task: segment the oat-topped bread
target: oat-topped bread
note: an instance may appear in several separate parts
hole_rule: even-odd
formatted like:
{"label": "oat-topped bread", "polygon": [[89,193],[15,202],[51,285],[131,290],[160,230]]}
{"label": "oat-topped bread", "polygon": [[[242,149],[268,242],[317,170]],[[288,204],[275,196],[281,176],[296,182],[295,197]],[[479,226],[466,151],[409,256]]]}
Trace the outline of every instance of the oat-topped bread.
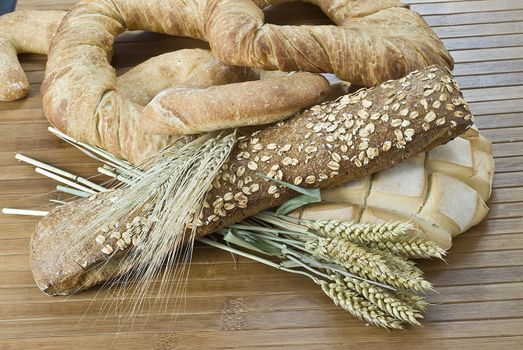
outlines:
{"label": "oat-topped bread", "polygon": [[[258,175],[280,180],[309,188],[330,188],[388,168],[397,163],[445,143],[461,134],[472,125],[472,117],[455,81],[446,68],[431,67],[411,74],[401,79],[386,82],[374,88],[364,89],[334,101],[317,105],[287,120],[265,128],[239,140],[209,190],[198,220],[194,221],[197,235],[202,236],[264,210],[278,205],[297,194],[293,191]],[[62,243],[70,240],[74,233],[89,223],[92,215],[70,216],[77,211],[95,213],[112,204],[114,190],[96,196],[95,200],[82,199],[55,209],[40,222],[31,244],[31,258],[35,280],[40,288],[48,294],[66,294],[87,288],[115,276],[119,262],[129,256],[133,249],[133,236],[146,240],[148,223],[138,219],[139,226],[137,230],[127,232],[128,240],[98,228],[88,236],[103,236],[99,243],[93,239],[74,252],[63,252]],[[126,222],[119,222],[120,227],[126,227]]]}
{"label": "oat-topped bread", "polygon": [[479,134],[476,129],[471,128],[459,137],[426,153],[422,153],[389,169],[322,192],[324,203],[311,205],[296,211],[294,215],[305,219],[318,220],[336,220],[369,223],[388,221],[414,221],[422,230],[411,231],[413,235],[422,234],[425,238],[437,243],[444,249],[450,248],[453,238],[483,220],[488,212],[488,208],[485,203],[490,196],[494,171],[494,161],[490,142]]}

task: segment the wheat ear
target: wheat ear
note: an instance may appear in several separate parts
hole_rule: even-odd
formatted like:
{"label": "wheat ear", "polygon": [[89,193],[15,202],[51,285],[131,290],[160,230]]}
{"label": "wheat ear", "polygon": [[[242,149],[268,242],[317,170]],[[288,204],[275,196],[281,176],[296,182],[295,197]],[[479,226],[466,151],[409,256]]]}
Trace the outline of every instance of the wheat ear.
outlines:
{"label": "wheat ear", "polygon": [[390,315],[402,321],[415,325],[420,325],[418,318],[423,318],[420,310],[416,309],[413,305],[398,297],[395,294],[377,286],[372,286],[366,282],[347,276],[342,279],[346,284],[348,288],[355,291],[366,299],[375,304],[382,310],[386,312]]}
{"label": "wheat ear", "polygon": [[333,220],[320,220],[318,221],[310,222],[306,224],[308,228],[319,233],[324,236],[333,237],[342,237],[353,242],[364,244],[371,242],[379,242],[393,240],[406,236],[410,230],[414,228],[414,224],[410,222],[392,222],[373,224],[366,224]]}
{"label": "wheat ear", "polygon": [[409,258],[438,258],[442,259],[446,254],[445,250],[438,246],[435,242],[429,241],[419,237],[406,237],[393,241],[372,242],[368,244],[370,247],[391,252],[391,253]]}
{"label": "wheat ear", "polygon": [[338,276],[335,275],[330,277],[334,282],[330,283],[322,280],[317,282],[321,287],[325,294],[331,298],[336,305],[351,313],[354,316],[371,324],[384,328],[403,329],[401,321],[381,310],[378,306],[362,297],[357,292],[351,291],[343,280]]}

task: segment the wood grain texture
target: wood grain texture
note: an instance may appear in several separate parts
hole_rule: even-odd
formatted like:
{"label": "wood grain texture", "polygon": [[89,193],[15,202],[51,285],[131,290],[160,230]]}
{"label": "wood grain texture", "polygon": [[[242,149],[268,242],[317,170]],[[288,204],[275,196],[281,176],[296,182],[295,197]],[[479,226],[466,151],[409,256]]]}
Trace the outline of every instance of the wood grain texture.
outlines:
{"label": "wood grain texture", "polygon": [[[482,133],[493,141],[496,166],[493,195],[488,204],[491,209],[487,220],[456,239],[446,262],[424,261],[419,263],[440,293],[427,296],[431,304],[423,327],[400,332],[389,332],[364,325],[336,307],[308,279],[292,276],[244,259],[236,265],[230,255],[202,246],[197,246],[187,287],[185,306],[173,321],[172,299],[167,306],[168,314],[155,317],[138,316],[131,326],[120,327],[116,312],[105,313],[103,301],[106,291],[93,290],[66,298],[49,298],[39,291],[32,280],[28,258],[29,240],[37,221],[31,218],[0,216],[0,349],[217,349],[264,349],[268,348],[301,349],[431,349],[437,347],[444,349],[520,349],[523,341],[523,2],[519,0],[408,0],[414,10],[419,11],[449,47],[456,61],[455,73],[473,110]],[[34,173],[33,168],[14,161],[14,152],[20,152],[83,175],[93,174],[98,164],[47,133],[38,92],[43,76],[45,58],[28,54],[22,58],[23,67],[28,73],[32,91],[28,99],[0,105],[0,207],[45,208],[56,184]],[[114,64],[122,72],[151,56],[185,47],[206,47],[200,42],[145,33],[133,33],[121,36],[116,46]],[[267,20],[273,23],[329,23],[314,6],[291,4],[268,12]],[[75,0],[19,0],[19,9],[68,9]],[[152,298],[146,301],[153,311],[159,307]]]}

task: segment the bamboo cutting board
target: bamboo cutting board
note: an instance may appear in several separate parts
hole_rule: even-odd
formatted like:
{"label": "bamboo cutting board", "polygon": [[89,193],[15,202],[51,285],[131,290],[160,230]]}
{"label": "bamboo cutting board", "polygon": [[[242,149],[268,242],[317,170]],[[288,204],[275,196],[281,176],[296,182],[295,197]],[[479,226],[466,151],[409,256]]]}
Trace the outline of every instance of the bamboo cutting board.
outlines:
{"label": "bamboo cutting board", "polygon": [[[409,0],[414,10],[420,12],[443,40],[456,61],[455,74],[474,113],[481,132],[493,142],[496,171],[493,194],[488,204],[491,209],[486,221],[456,239],[446,262],[425,260],[420,265],[441,294],[429,294],[428,299],[431,303],[423,327],[391,332],[366,326],[338,308],[310,281],[240,258],[236,264],[229,254],[197,245],[187,286],[187,294],[183,308],[177,313],[168,308],[166,315],[148,317],[147,313],[136,317],[131,324],[121,327],[117,314],[103,312],[104,291],[93,290],[66,298],[51,298],[40,292],[33,283],[28,259],[29,241],[37,219],[0,215],[0,349],[207,349],[228,348],[343,349],[404,348],[520,349],[523,342],[523,0]],[[19,152],[84,176],[95,174],[98,164],[49,134],[38,91],[43,77],[45,57],[27,55],[22,58],[23,67],[28,72],[32,90],[29,98],[16,102],[0,102],[0,207],[38,208],[46,205],[55,184],[35,173],[32,167],[16,162],[13,154]],[[114,64],[121,72],[152,56],[182,48],[206,47],[205,42],[147,34],[133,33],[122,36],[116,44]],[[312,5],[289,4],[267,11],[268,21],[280,24],[327,23],[325,16]],[[74,0],[19,0],[18,9],[66,9],[74,4]]]}

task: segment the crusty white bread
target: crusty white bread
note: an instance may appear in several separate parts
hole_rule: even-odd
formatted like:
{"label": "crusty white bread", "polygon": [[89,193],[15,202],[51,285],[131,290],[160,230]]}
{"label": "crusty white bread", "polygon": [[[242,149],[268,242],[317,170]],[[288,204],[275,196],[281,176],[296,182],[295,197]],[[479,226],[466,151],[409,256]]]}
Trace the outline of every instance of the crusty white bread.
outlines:
{"label": "crusty white bread", "polygon": [[320,75],[306,72],[298,72],[293,74],[280,74],[268,79],[235,83],[222,86],[213,86],[202,88],[182,86],[169,88],[158,94],[143,110],[141,120],[142,129],[150,133],[171,135],[203,133],[223,129],[273,123],[281,120],[283,116],[291,116],[304,108],[322,100],[329,92],[330,86],[327,80]]}
{"label": "crusty white bread", "polygon": [[423,230],[427,238],[436,242],[444,249],[450,248],[453,237],[467,230],[478,223],[487,215],[488,209],[485,203],[490,196],[494,167],[490,141],[478,134],[477,130],[472,128],[458,138],[391,168],[367,177],[322,192],[322,197],[327,203],[311,205],[300,211],[296,211],[293,215],[300,215],[305,218],[316,219],[321,217],[342,220],[351,220],[368,223],[389,220],[397,221],[412,220]]}
{"label": "crusty white bread", "polygon": [[49,46],[57,28],[65,15],[65,11],[18,11],[6,14],[0,17],[0,101],[11,101],[26,97],[29,92],[29,82],[18,60],[17,54],[24,53],[47,54]]}
{"label": "crusty white bread", "polygon": [[[420,16],[398,0],[308,0],[320,8],[337,25],[325,26],[280,26],[264,23],[262,9],[281,0],[232,0],[228,1],[202,0],[174,1],[170,0],[83,0],[72,9],[74,20],[85,36],[77,41],[80,45],[87,44],[82,55],[91,57],[83,63],[96,63],[97,51],[109,50],[112,42],[111,34],[118,34],[122,27],[186,36],[209,41],[216,56],[227,64],[285,71],[331,72],[348,81],[368,86],[372,86],[389,79],[399,78],[413,70],[434,64],[452,67],[452,59],[437,36]],[[18,11],[0,17],[0,81],[0,99],[11,100],[26,97],[28,90],[27,79],[17,60],[17,54],[27,52],[44,54],[48,52],[49,44],[64,16],[65,11]],[[76,34],[67,25],[61,30],[73,39]],[[86,37],[100,37],[100,43],[87,42]]]}

